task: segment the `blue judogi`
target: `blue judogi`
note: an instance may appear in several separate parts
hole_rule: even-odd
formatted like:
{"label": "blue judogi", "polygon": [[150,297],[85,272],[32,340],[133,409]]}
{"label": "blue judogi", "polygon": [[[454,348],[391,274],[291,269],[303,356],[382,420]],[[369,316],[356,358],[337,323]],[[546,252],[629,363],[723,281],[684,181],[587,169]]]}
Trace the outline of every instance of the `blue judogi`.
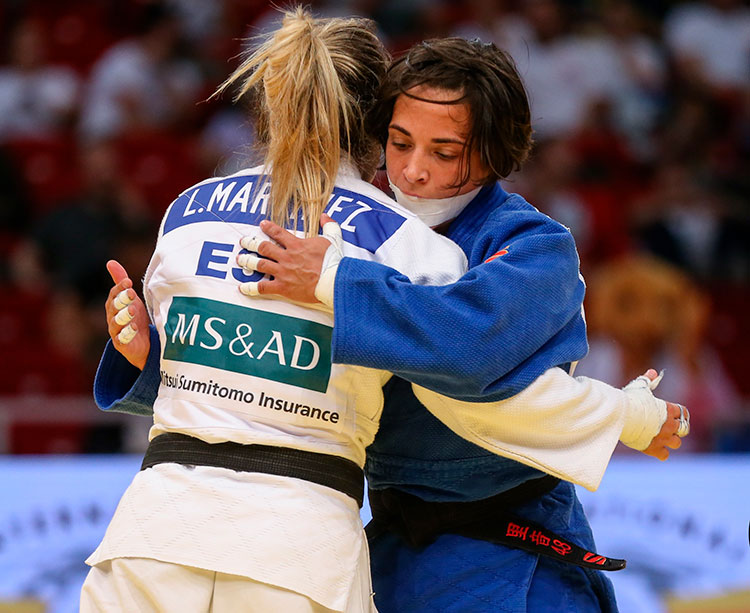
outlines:
{"label": "blue judogi", "polygon": [[[337,274],[335,295],[334,360],[386,369],[436,391],[465,401],[504,399],[524,389],[548,368],[577,361],[587,353],[585,325],[581,309],[584,291],[573,238],[564,227],[539,212],[521,198],[495,185],[484,188],[451,225],[448,234],[466,253],[471,270],[458,283],[445,287],[415,287],[392,269],[344,258]],[[375,600],[380,612],[560,612],[617,611],[611,583],[601,574],[518,550],[455,535],[443,535],[424,549],[414,550],[393,534],[384,534],[370,541]],[[370,488],[395,488],[431,501],[464,501],[485,499],[543,474],[512,460],[493,455],[456,435],[420,405],[405,382],[393,378],[386,386],[386,401],[376,440],[368,447],[366,470]],[[572,484],[560,483],[552,492],[515,510],[516,514],[541,524],[587,549],[596,550],[590,529]],[[496,259],[476,268],[497,253]]]}
{"label": "blue judogi", "polygon": [[[585,325],[581,308],[585,287],[580,275],[574,241],[568,230],[497,184],[484,188],[451,225],[448,234],[466,253],[471,270],[457,283],[443,287],[414,286],[395,270],[373,263],[343,258],[336,279],[333,361],[383,369],[436,391],[463,400],[482,402],[507,398],[523,390],[548,368],[567,365],[582,358],[587,352]],[[421,550],[412,549],[390,533],[370,542],[375,598],[380,612],[560,612],[617,611],[611,584],[602,574],[499,545],[448,534]],[[542,475],[539,471],[490,453],[457,436],[424,408],[396,377],[386,387],[386,400],[378,435],[368,450],[367,475],[371,488],[396,488],[431,501],[464,501],[484,499]],[[95,396],[101,408],[143,414],[153,400],[158,382],[158,349],[152,336],[151,354],[144,373],[126,372],[128,366],[109,344],[96,377]],[[562,482],[552,492],[514,510],[518,515],[541,524],[586,549],[596,550],[588,524],[572,485]]]}

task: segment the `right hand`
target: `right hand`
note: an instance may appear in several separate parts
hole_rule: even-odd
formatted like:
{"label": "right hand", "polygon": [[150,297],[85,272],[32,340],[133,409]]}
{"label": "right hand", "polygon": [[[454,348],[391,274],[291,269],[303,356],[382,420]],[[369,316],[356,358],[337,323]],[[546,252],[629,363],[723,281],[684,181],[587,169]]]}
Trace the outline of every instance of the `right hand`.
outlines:
{"label": "right hand", "polygon": [[[115,284],[110,291],[105,306],[109,334],[115,348],[132,364],[141,370],[144,368],[150,351],[150,337],[148,328],[150,321],[145,305],[132,288],[133,284],[123,266],[115,260],[109,260],[106,266]],[[133,301],[123,309],[117,309],[114,304],[115,297],[123,291],[127,291],[127,297]],[[129,325],[135,333],[130,342],[124,343],[120,340],[120,332]],[[118,312],[126,310],[131,320],[126,323],[117,323],[116,319]]]}
{"label": "right hand", "polygon": [[272,277],[258,282],[248,282],[240,284],[240,292],[248,296],[271,295],[279,295],[299,303],[322,303],[333,306],[333,281],[335,269],[330,280],[326,300],[321,300],[316,293],[324,266],[336,266],[341,257],[336,258],[334,262],[326,261],[326,255],[330,247],[338,245],[327,236],[325,225],[334,221],[323,213],[320,223],[324,230],[323,235],[307,238],[299,238],[287,230],[268,220],[261,221],[260,227],[264,234],[273,240],[264,241],[251,237],[244,237],[240,242],[241,246],[250,251],[253,251],[264,257],[259,258],[252,254],[238,255],[237,262],[247,273],[260,272]]}
{"label": "right hand", "polygon": [[[666,406],[667,416],[659,431],[647,448],[642,450],[642,453],[656,458],[663,461],[669,458],[670,450],[676,450],[682,445],[682,439],[676,435],[679,427],[680,411],[680,405],[666,401]],[[655,369],[650,369],[643,375],[652,381],[656,381],[659,376]]]}

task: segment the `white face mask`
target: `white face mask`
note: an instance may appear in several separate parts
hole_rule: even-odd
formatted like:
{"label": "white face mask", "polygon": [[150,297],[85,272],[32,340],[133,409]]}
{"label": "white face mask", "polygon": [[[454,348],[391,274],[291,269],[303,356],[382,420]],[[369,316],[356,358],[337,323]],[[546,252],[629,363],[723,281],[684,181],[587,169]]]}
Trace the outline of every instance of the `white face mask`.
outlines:
{"label": "white face mask", "polygon": [[469,192],[460,195],[438,199],[421,198],[404,194],[388,177],[389,184],[394,194],[396,201],[402,206],[419,217],[424,223],[431,227],[435,227],[458,216],[465,207],[471,202],[481,189],[481,186]]}

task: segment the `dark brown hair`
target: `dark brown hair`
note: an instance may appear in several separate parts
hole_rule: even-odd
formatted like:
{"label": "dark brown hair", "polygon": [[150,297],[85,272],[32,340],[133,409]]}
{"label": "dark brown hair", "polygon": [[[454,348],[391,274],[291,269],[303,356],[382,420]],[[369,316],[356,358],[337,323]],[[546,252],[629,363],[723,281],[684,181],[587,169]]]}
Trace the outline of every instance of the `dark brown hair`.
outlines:
{"label": "dark brown hair", "polygon": [[[489,183],[508,176],[513,170],[517,170],[528,157],[532,143],[530,111],[526,91],[511,56],[491,43],[483,43],[477,39],[469,41],[461,38],[430,39],[414,46],[392,64],[383,82],[378,103],[371,116],[372,130],[385,147],[394,104],[400,94],[437,104],[466,104],[470,112],[471,127],[456,187],[464,185],[469,179],[469,152],[478,151],[482,162],[488,173],[483,182]],[[448,101],[438,101],[422,98],[409,91],[420,85],[456,93],[456,97]]]}

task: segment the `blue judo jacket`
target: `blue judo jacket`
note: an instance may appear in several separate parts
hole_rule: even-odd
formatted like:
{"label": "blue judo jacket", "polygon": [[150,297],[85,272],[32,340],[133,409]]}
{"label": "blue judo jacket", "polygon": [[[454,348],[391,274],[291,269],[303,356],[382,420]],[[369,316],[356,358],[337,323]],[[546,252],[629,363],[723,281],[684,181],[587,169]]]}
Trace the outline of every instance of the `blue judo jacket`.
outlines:
{"label": "blue judo jacket", "polygon": [[[588,350],[582,304],[585,290],[573,237],[565,227],[535,209],[518,195],[506,193],[498,183],[484,188],[451,225],[447,235],[465,251],[471,269],[457,283],[442,287],[412,285],[407,278],[390,268],[349,258],[342,260],[336,277],[333,361],[382,369],[443,394],[463,400],[477,402],[504,399],[522,391],[547,369],[580,360]],[[455,435],[418,402],[407,385],[392,379],[386,387],[386,400],[378,434],[368,450],[368,481],[373,488],[395,487],[429,500],[452,501],[486,498],[543,474],[514,461],[498,457]]]}
{"label": "blue judo jacket", "polygon": [[[585,289],[573,238],[566,228],[539,212],[518,195],[507,193],[497,184],[484,188],[449,228],[448,234],[467,254],[470,270],[458,283],[444,287],[416,287],[393,269],[349,259],[342,260],[336,279],[333,360],[393,371],[396,376],[388,382],[378,435],[367,450],[366,474],[371,488],[395,488],[432,501],[482,500],[542,475],[538,470],[490,453],[454,434],[419,403],[406,379],[457,399],[479,402],[506,398],[518,393],[550,367],[568,367],[588,352],[582,305]],[[446,533],[422,549],[413,549],[391,533],[382,534],[369,542],[376,605],[381,613],[474,613],[491,612],[524,613],[615,613],[617,609],[611,582],[601,573],[491,543]],[[596,548],[587,520],[571,483],[560,483],[553,491],[516,509],[517,514],[543,525],[592,551]]]}

